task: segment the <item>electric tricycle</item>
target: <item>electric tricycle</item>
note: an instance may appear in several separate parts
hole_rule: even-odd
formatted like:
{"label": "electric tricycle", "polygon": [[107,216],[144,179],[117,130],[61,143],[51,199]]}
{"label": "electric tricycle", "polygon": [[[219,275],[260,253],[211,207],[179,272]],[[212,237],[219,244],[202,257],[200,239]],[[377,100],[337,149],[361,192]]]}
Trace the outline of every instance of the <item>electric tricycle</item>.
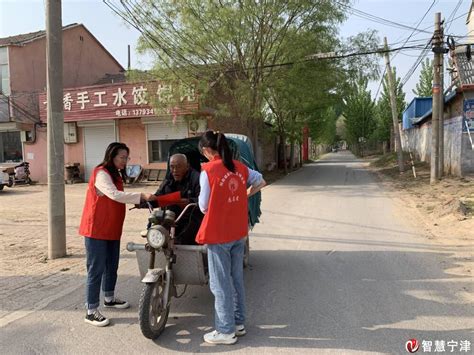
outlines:
{"label": "electric tricycle", "polygon": [[[128,243],[127,250],[136,253],[143,288],[139,302],[139,322],[141,330],[144,336],[150,339],[156,339],[163,331],[166,325],[171,303],[173,297],[180,298],[184,293],[188,285],[206,285],[208,281],[207,258],[207,245],[184,245],[175,243],[176,226],[190,209],[199,208],[195,203],[188,204],[178,216],[166,207],[153,209],[152,205],[148,203],[149,213],[147,229],[140,233],[142,237],[147,239],[144,244]],[[185,154],[192,168],[200,171],[202,163],[208,161],[200,153],[198,148],[199,136],[180,140],[174,143],[169,150],[169,157],[177,153]],[[240,135],[226,135],[235,159],[240,160],[251,169],[258,170],[248,138]],[[259,221],[261,196],[260,192],[249,198],[249,230]],[[244,260],[244,266],[248,266],[249,258],[249,240],[247,236],[247,245]],[[167,176],[170,172],[168,157],[168,165]]]}

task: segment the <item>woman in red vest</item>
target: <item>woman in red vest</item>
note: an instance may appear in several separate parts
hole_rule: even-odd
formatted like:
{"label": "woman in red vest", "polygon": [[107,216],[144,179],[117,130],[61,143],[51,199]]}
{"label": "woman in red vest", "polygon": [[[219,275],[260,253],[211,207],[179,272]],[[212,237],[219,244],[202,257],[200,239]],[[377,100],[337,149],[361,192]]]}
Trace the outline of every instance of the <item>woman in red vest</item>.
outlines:
{"label": "woman in red vest", "polygon": [[[237,340],[237,336],[242,336],[246,334],[245,325],[245,301],[243,275],[243,261],[245,246],[245,238],[248,234],[248,197],[259,191],[265,184],[261,174],[247,167],[240,162],[232,159],[232,155],[224,134],[217,132],[207,131],[202,137],[199,143],[199,147],[202,153],[210,162],[203,164],[200,179],[200,188],[199,205],[201,210],[205,215],[196,238],[197,244],[208,244],[208,256],[210,287],[215,299],[215,330],[204,335],[204,341],[213,344],[234,344]],[[246,186],[251,186],[248,192]]]}
{"label": "woman in red vest", "polygon": [[124,143],[114,142],[107,147],[103,161],[94,169],[89,182],[80,226],[79,234],[85,236],[85,242],[87,261],[87,269],[86,300],[87,312],[84,322],[97,326],[105,326],[109,324],[109,320],[98,311],[101,285],[105,298],[103,306],[122,309],[129,307],[129,303],[114,296],[120,252],[120,241],[127,203],[138,204],[142,201],[154,201],[156,197],[151,193],[124,192],[123,184],[126,165],[129,159],[129,149]]}

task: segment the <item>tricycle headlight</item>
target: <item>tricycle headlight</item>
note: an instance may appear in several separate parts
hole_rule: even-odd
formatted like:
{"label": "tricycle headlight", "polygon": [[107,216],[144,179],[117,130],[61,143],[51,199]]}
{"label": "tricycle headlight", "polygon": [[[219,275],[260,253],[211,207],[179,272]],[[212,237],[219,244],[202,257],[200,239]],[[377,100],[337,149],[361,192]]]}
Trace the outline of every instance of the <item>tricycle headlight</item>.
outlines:
{"label": "tricycle headlight", "polygon": [[147,233],[147,240],[150,246],[156,249],[160,248],[165,244],[167,231],[163,228],[150,228]]}

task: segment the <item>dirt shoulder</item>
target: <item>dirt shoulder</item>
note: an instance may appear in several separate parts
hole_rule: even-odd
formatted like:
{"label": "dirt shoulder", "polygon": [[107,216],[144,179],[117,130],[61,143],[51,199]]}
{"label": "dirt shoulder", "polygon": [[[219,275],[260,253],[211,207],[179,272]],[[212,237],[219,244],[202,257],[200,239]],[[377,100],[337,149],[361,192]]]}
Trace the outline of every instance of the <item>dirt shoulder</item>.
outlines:
{"label": "dirt shoulder", "polygon": [[399,202],[412,222],[423,227],[427,237],[435,243],[457,247],[461,251],[455,254],[458,262],[458,268],[449,271],[456,274],[472,275],[474,267],[474,176],[460,178],[456,177],[445,177],[436,184],[430,184],[430,174],[429,165],[425,163],[415,162],[416,179],[414,176],[411,163],[407,165],[404,173],[400,174],[396,162],[396,157],[393,153],[388,155],[369,158],[370,163],[369,168],[392,197]]}

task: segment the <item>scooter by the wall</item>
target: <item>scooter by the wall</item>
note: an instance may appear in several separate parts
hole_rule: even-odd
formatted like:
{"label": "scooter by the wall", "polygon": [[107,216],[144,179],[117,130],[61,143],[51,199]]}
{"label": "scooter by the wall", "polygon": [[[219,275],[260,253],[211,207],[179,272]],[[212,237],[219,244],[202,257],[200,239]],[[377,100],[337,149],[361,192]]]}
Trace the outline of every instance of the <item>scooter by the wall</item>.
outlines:
{"label": "scooter by the wall", "polygon": [[30,177],[29,162],[25,161],[15,166],[3,170],[3,173],[8,173],[8,187],[16,186],[14,185],[19,184],[31,184],[32,181]]}

